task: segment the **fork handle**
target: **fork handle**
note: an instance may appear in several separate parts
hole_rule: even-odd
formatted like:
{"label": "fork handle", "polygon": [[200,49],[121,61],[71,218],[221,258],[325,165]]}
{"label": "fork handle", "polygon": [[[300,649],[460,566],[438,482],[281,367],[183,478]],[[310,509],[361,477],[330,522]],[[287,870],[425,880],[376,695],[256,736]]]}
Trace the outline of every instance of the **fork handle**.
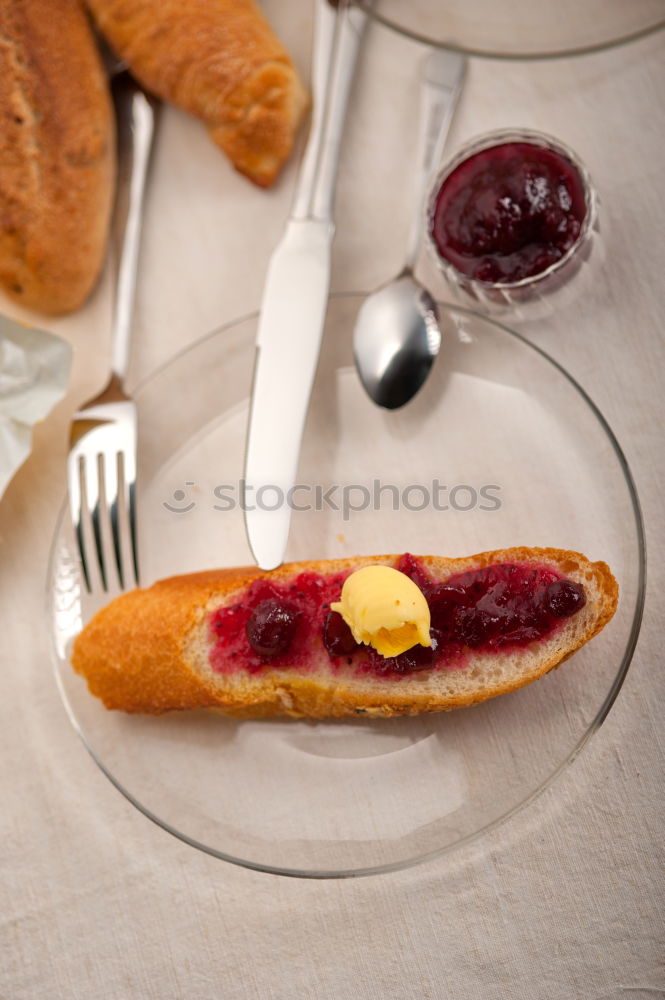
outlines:
{"label": "fork handle", "polygon": [[144,92],[126,71],[116,76],[113,82],[113,94],[116,113],[118,137],[118,175],[114,223],[114,234],[118,256],[113,310],[111,372],[123,384],[129,364],[131,334],[146,182],[154,139],[157,102]]}

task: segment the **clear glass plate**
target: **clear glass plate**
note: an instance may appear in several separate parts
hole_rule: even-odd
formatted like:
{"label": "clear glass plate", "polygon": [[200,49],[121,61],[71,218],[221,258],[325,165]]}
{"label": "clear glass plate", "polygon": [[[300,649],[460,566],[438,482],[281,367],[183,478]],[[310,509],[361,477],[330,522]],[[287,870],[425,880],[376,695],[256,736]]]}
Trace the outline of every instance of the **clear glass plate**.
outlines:
{"label": "clear glass plate", "polygon": [[450,48],[470,54],[498,58],[548,58],[588,53],[632,41],[665,26],[662,0],[558,0],[512,0],[498,4],[493,0],[421,0],[357,0],[376,20],[418,41]]}
{"label": "clear glass plate", "polygon": [[[444,348],[422,393],[402,411],[379,410],[366,398],[352,366],[351,333],[362,296],[331,297],[323,350],[302,452],[299,503],[314,509],[293,512],[289,559],[405,551],[457,555],[518,544],[572,548],[609,562],[622,587],[618,613],[604,632],[563,667],[525,689],[470,709],[413,718],[340,722],[239,721],[200,711],[151,718],[106,711],[71,669],[68,656],[73,636],[101,602],[84,599],[69,519],[62,515],[54,540],[48,576],[49,616],[57,681],[72,722],[101,769],[136,807],[177,837],[220,858],[257,869],[307,877],[360,875],[400,868],[437,855],[476,836],[533,798],[571,761],[605,717],[625,677],[639,629],[644,587],[644,542],[637,498],[624,458],[608,426],[582,389],[549,357],[501,325],[459,307],[444,306]],[[208,336],[155,372],[136,392],[140,416],[140,553],[144,584],[173,573],[251,562],[238,500],[257,316],[248,316]]]}

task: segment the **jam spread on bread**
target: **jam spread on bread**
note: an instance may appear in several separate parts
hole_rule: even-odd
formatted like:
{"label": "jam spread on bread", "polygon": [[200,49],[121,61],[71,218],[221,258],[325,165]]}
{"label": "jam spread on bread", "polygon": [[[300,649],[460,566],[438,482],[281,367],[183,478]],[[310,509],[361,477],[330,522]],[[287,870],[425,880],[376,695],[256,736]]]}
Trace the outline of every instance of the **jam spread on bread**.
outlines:
{"label": "jam spread on bread", "polygon": [[[321,574],[304,571],[288,582],[260,578],[252,582],[238,602],[220,608],[211,616],[211,629],[217,640],[211,654],[211,666],[220,673],[233,673],[240,669],[257,672],[267,664],[304,668],[310,659],[313,640],[323,635],[324,621],[330,609],[330,603],[338,599],[346,574]],[[263,622],[266,617],[266,609],[277,603],[287,612],[281,625],[273,615],[270,624],[273,630],[273,639],[267,639]],[[264,645],[274,643],[273,652],[269,655]],[[297,616],[293,628],[290,622],[294,612]]]}
{"label": "jam spread on bread", "polygon": [[357,643],[342,615],[330,608],[338,600],[349,573],[322,574],[304,571],[289,581],[260,578],[252,582],[238,601],[218,609],[210,616],[210,628],[215,641],[210,658],[212,668],[218,673],[259,672],[270,666],[308,670],[313,650],[325,648],[333,668],[352,663],[359,672],[397,678],[431,668],[462,667],[468,651],[497,652],[522,647],[550,636],[562,622],[585,606],[584,588],[547,565],[500,563],[459,573],[442,580],[434,579],[422,562],[408,553],[399,558],[394,568],[409,576],[424,594],[431,615],[430,646],[418,644],[394,657],[383,656],[370,646]]}
{"label": "jam spread on bread", "polygon": [[440,255],[461,273],[476,280],[493,283],[512,283],[541,273],[562,258],[578,239],[586,213],[585,193],[582,178],[572,162],[556,150],[526,142],[508,142],[478,151],[458,165],[445,179],[437,195],[430,225],[432,237]]}

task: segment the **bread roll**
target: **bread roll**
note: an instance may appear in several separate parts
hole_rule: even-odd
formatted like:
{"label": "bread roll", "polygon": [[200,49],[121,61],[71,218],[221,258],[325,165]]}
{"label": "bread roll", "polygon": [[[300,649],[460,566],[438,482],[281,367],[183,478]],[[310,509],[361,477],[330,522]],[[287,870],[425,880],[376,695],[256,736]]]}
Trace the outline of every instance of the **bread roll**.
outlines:
{"label": "bread roll", "polygon": [[254,0],[87,0],[102,33],[139,81],[151,92],[203,120],[212,138],[238,170],[260,186],[270,186],[292,150],[296,133],[307,103],[306,93],[287,53],[274,34]]}
{"label": "bread roll", "polygon": [[0,10],[0,285],[11,298],[27,307],[52,315],[79,308],[91,291],[103,264],[114,185],[115,163],[114,119],[108,86],[88,18],[77,0],[2,0]]}
{"label": "bread roll", "polygon": [[380,563],[397,566],[398,556],[381,556],[286,565],[266,575],[255,569],[221,570],[171,578],[120,596],[94,616],[74,642],[72,665],[109,709],[156,714],[177,709],[208,707],[245,717],[284,715],[318,718],[356,715],[387,716],[454,709],[518,689],[559,665],[605,626],[616,610],[618,591],[616,582],[605,563],[592,563],[579,553],[550,549],[515,548],[456,559],[422,556],[420,562],[433,582],[448,581],[454,574],[501,564],[514,564],[528,572],[548,570],[584,586],[586,604],[539,640],[495,650],[467,649],[457,661],[406,674],[382,676],[365,669],[368,656],[365,645],[349,656],[332,660],[322,640],[318,613],[312,614],[304,652],[288,651],[298,663],[263,664],[257,669],[234,669],[232,660],[213,670],[217,639],[210,621],[218,609],[240,604],[253,580],[288,585],[302,573],[345,575],[359,567]]}

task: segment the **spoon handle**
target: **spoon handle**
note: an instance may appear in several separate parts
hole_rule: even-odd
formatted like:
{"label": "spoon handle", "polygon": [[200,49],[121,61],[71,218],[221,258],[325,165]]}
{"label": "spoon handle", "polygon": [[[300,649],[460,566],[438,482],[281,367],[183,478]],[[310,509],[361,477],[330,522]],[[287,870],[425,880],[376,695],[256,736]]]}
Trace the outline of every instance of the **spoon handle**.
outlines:
{"label": "spoon handle", "polygon": [[421,111],[417,144],[419,168],[415,190],[416,209],[413,215],[408,237],[405,270],[413,270],[420,250],[424,218],[423,203],[433,172],[439,165],[450,126],[462,86],[466,63],[465,58],[458,53],[441,49],[433,49],[423,61],[421,73]]}

